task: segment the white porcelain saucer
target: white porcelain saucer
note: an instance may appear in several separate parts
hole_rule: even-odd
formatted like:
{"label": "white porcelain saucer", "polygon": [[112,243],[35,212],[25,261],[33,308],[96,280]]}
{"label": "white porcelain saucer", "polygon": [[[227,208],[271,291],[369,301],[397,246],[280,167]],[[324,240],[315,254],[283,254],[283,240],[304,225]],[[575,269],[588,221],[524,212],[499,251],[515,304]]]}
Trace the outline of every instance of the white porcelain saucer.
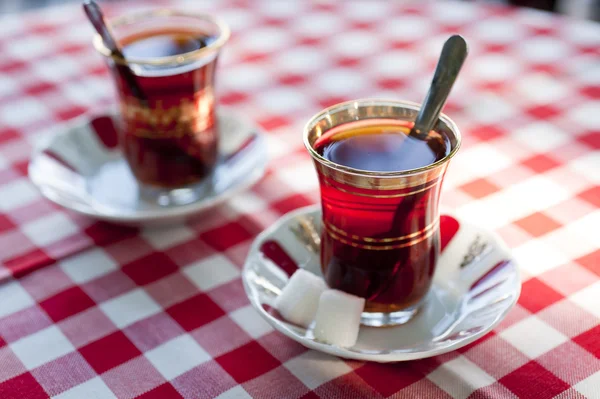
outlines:
{"label": "white porcelain saucer", "polygon": [[321,213],[319,205],[299,209],[284,216],[257,237],[252,246],[244,267],[242,278],[246,292],[253,306],[275,329],[307,347],[344,358],[383,362],[406,361],[434,356],[460,348],[478,339],[494,328],[506,315],[518,300],[521,285],[518,268],[509,250],[497,235],[446,215],[441,216],[442,252],[437,267],[433,285],[420,312],[409,322],[401,326],[381,328],[361,326],[357,344],[349,349],[318,342],[314,339],[311,328],[307,329],[286,322],[272,307],[275,299],[296,267],[304,268],[321,276],[318,251],[313,250],[294,233],[300,218],[308,217],[313,219],[319,232]]}
{"label": "white porcelain saucer", "polygon": [[140,197],[138,184],[131,172],[118,145],[118,134],[116,128],[116,114],[109,113],[93,117],[80,117],[64,127],[47,142],[37,147],[32,154],[29,166],[29,177],[46,198],[64,207],[101,220],[125,224],[170,223],[184,219],[216,205],[230,198],[237,193],[248,188],[263,176],[267,163],[267,150],[265,137],[257,126],[225,110],[219,112],[220,145],[220,160],[212,175],[203,184],[203,194],[198,200],[182,205],[171,205],[163,206]]}

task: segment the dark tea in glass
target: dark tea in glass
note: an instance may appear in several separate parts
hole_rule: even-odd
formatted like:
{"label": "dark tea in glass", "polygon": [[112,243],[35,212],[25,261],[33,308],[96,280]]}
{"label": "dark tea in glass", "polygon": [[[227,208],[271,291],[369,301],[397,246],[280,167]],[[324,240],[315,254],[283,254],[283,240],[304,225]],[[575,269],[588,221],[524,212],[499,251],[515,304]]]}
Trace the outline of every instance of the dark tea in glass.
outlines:
{"label": "dark tea in glass", "polygon": [[[214,87],[216,66],[220,49],[230,35],[227,27],[211,16],[180,13],[175,11],[162,10],[118,19],[111,24],[126,60],[108,53],[99,36],[95,41],[96,47],[106,56],[117,86],[122,122],[122,133],[121,145],[130,168],[146,194],[164,196],[172,190],[182,191],[202,182],[212,171],[217,161],[218,131]],[[193,196],[187,195],[186,199],[193,200]]]}
{"label": "dark tea in glass", "polygon": [[448,162],[459,147],[460,137],[455,125],[443,115],[437,131],[430,133],[426,142],[407,136],[419,107],[410,103],[385,101],[366,100],[344,103],[327,109],[310,121],[305,131],[305,143],[314,160],[320,182],[323,219],[321,258],[323,274],[329,286],[367,299],[361,323],[374,326],[401,324],[409,320],[417,311],[431,285],[440,246],[438,207],[441,185]]}

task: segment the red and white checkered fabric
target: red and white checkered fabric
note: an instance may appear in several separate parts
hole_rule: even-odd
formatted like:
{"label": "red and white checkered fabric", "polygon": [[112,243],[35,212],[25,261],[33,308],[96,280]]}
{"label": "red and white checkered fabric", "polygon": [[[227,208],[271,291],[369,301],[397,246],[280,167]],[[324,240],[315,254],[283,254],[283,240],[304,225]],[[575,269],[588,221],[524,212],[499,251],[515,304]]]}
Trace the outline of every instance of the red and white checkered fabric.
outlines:
{"label": "red and white checkered fabric", "polygon": [[[600,26],[539,12],[461,2],[335,2],[229,0],[222,2],[191,0],[174,4],[189,9],[213,11],[230,23],[234,33],[222,60],[219,79],[221,102],[255,119],[268,133],[271,162],[267,176],[250,191],[188,223],[165,230],[135,230],[96,222],[46,202],[27,179],[26,169],[31,146],[69,118],[113,104],[113,90],[105,66],[90,44],[91,31],[78,4],[0,18],[0,399],[83,398],[381,398],[385,397],[468,398],[600,398]],[[523,272],[523,291],[518,304],[501,325],[484,338],[458,351],[425,360],[386,365],[343,360],[306,349],[276,332],[253,311],[243,291],[239,273],[252,238],[286,211],[318,201],[317,180],[301,142],[301,127],[310,115],[335,102],[362,97],[390,97],[419,101],[424,94],[443,41],[454,31],[466,36],[472,51],[446,110],[462,129],[465,141],[447,176],[443,203],[464,218],[498,232],[514,250]],[[129,4],[108,10],[113,15],[133,9]]]}

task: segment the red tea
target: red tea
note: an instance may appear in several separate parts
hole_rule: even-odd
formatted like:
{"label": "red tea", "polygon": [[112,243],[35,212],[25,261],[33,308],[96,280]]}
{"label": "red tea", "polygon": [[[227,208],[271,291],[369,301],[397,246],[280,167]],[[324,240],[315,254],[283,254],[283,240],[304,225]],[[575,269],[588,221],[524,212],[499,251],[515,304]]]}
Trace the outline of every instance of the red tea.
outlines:
{"label": "red tea", "polygon": [[[319,174],[323,211],[323,232],[321,258],[324,276],[329,286],[367,299],[366,312],[392,312],[405,309],[417,304],[424,297],[430,286],[439,250],[440,241],[438,225],[438,201],[443,173],[432,180],[427,179],[389,190],[357,187],[358,180],[350,182],[351,177],[340,178],[324,173],[322,168]],[[315,150],[326,159],[339,165],[371,172],[399,172],[425,167],[442,159],[449,153],[450,145],[444,136],[431,132],[429,140],[423,141],[407,136],[408,124],[384,119],[377,119],[337,125],[335,135],[323,135],[315,144]]]}
{"label": "red tea", "polygon": [[[152,186],[168,188],[180,187],[199,182],[211,172],[217,160],[217,147],[218,143],[213,85],[217,56],[207,59],[201,59],[179,64],[142,63],[130,65],[144,98],[135,95],[121,69],[112,68],[116,78],[124,125],[123,150],[133,173],[140,182]],[[197,31],[173,29],[163,29],[121,38],[120,42],[125,58],[133,60],[156,60],[162,57],[184,55],[210,45],[216,38]]]}

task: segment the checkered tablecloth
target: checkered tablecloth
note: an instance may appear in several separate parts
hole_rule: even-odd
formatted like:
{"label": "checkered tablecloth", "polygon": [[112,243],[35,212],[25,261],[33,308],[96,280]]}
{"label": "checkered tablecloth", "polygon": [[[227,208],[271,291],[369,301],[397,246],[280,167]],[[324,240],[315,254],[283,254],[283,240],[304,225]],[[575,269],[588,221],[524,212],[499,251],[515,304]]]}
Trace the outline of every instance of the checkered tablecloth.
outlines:
{"label": "checkered tablecloth", "polygon": [[[0,18],[0,399],[161,398],[433,398],[600,398],[600,26],[539,12],[461,2],[417,2],[393,1],[335,2],[224,0],[174,3],[189,9],[214,11],[230,24],[234,32],[220,65],[219,88],[221,102],[254,119],[268,132],[270,167],[265,178],[251,190],[188,223],[161,230],[124,228],[90,220],[45,201],[27,179],[27,163],[32,146],[70,118],[114,104],[114,93],[103,61],[90,46],[91,30],[77,4]],[[457,351],[425,360],[386,365],[343,360],[307,349],[273,330],[249,305],[239,275],[253,237],[287,211],[318,201],[317,180],[301,142],[301,128],[310,115],[333,103],[364,96],[422,100],[443,41],[454,31],[463,34],[471,45],[471,55],[445,110],[462,128],[465,143],[449,169],[442,202],[462,217],[499,233],[513,249],[523,271],[523,290],[518,304],[499,327],[482,339]],[[108,9],[112,16],[135,8],[129,3]]]}

